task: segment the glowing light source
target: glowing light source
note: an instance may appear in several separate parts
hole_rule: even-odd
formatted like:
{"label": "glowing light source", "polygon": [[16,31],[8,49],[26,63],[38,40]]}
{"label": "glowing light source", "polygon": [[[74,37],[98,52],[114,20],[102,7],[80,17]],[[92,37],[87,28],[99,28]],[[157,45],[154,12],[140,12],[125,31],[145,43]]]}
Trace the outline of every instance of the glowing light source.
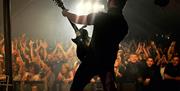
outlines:
{"label": "glowing light source", "polygon": [[99,3],[100,2],[83,2],[83,1],[79,3],[76,8],[76,13],[79,14],[88,14],[92,12],[95,12],[104,11],[104,5]]}

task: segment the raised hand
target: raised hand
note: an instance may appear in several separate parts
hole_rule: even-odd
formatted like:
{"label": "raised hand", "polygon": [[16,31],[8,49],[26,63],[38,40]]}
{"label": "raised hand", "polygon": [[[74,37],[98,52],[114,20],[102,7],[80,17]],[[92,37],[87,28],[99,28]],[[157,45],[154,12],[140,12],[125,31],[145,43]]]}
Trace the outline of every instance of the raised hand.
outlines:
{"label": "raised hand", "polygon": [[34,43],[31,39],[29,43],[30,48],[32,48]]}
{"label": "raised hand", "polygon": [[48,48],[48,44],[45,40],[44,43],[43,41],[41,45],[44,49]]}

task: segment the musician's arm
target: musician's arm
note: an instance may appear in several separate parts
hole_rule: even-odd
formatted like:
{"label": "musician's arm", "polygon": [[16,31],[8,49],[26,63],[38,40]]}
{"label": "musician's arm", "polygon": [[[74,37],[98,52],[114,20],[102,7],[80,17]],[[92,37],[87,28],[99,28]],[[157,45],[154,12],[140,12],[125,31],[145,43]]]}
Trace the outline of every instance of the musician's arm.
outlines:
{"label": "musician's arm", "polygon": [[63,16],[68,17],[66,18],[71,19],[69,20],[75,23],[79,24],[92,25],[92,23],[90,22],[93,22],[88,20],[90,20],[92,19],[87,20],[89,19],[88,18],[88,15],[77,15],[73,13],[66,11],[68,10],[63,10],[62,12]]}

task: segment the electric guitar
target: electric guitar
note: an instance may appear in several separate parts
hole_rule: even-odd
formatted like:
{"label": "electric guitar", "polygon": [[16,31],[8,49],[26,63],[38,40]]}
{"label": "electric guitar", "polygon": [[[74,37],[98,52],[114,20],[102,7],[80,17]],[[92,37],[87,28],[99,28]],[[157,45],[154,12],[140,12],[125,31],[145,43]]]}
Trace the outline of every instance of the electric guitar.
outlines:
{"label": "electric guitar", "polygon": [[[82,61],[85,59],[86,55],[88,52],[88,47],[90,42],[90,38],[89,38],[87,30],[83,28],[87,27],[87,25],[82,26],[79,30],[78,27],[72,22],[68,19],[74,30],[76,35],[76,38],[71,40],[77,45],[77,54],[78,58]],[[58,6],[62,8],[63,10],[67,10],[66,9],[62,1],[60,0],[52,0],[56,2]]]}

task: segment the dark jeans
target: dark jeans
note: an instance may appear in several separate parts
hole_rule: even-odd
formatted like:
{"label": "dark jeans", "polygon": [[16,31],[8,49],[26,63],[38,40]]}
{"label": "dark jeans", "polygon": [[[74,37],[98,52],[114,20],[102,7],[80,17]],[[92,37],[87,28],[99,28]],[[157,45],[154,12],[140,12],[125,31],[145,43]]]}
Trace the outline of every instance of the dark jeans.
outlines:
{"label": "dark jeans", "polygon": [[115,85],[114,80],[115,82],[114,74],[114,70],[113,66],[111,67],[103,67],[100,65],[95,65],[91,64],[81,63],[75,75],[70,91],[83,91],[84,87],[90,82],[91,78],[95,76],[95,75],[99,75],[101,79],[101,83],[102,81],[104,91],[117,91],[115,87]]}

